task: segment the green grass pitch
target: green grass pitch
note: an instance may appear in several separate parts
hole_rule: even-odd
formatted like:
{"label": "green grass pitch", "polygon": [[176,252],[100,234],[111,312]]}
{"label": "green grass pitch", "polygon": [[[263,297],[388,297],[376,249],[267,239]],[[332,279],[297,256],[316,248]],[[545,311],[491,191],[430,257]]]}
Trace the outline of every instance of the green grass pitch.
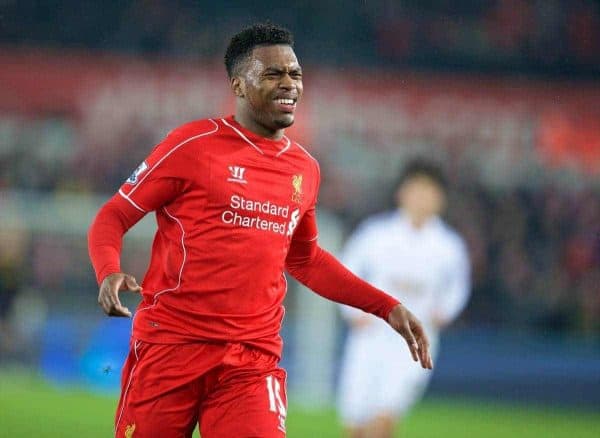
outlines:
{"label": "green grass pitch", "polygon": [[[464,400],[444,399],[427,399],[414,410],[407,420],[404,429],[404,438],[445,438],[462,437],[501,438],[512,437],[576,438],[597,437],[600,429],[600,413],[563,410]],[[46,438],[90,437],[112,437],[112,422],[116,401],[114,397],[94,395],[75,389],[56,389],[35,378],[16,373],[0,373],[0,435],[13,438],[27,437]],[[341,427],[332,409],[315,412],[306,411],[293,403],[293,399],[289,408],[287,425],[289,437],[308,437],[323,438],[340,436]]]}

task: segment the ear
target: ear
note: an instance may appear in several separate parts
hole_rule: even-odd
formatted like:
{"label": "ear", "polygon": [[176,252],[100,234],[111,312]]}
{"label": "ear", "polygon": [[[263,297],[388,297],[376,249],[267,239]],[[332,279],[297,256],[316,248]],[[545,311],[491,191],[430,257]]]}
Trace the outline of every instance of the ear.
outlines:
{"label": "ear", "polygon": [[245,83],[242,77],[236,76],[231,79],[230,84],[232,89],[234,93],[237,97],[244,97],[245,95]]}

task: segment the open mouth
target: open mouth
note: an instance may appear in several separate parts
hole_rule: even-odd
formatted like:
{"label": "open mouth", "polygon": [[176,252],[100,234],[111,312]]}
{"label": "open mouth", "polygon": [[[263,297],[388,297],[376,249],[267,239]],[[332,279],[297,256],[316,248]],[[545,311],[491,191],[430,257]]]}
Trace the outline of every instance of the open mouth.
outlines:
{"label": "open mouth", "polygon": [[275,101],[280,110],[284,112],[292,112],[296,109],[297,98],[276,98]]}

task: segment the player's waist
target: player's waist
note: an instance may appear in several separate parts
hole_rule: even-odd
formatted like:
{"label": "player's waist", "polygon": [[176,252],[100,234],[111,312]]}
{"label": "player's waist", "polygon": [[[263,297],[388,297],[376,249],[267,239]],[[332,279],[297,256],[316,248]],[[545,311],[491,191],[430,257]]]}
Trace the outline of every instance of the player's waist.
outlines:
{"label": "player's waist", "polygon": [[251,300],[240,299],[235,302],[227,301],[204,300],[201,296],[196,299],[183,299],[180,292],[171,296],[158,294],[153,297],[147,297],[139,306],[134,317],[136,323],[138,318],[148,320],[148,325],[157,327],[161,321],[164,325],[198,333],[206,332],[235,333],[251,339],[269,332],[278,332],[285,310],[282,304],[283,296],[276,296],[262,304],[251,303]]}
{"label": "player's waist", "polygon": [[177,317],[159,308],[148,308],[140,307],[134,315],[133,328],[134,337],[148,342],[174,344],[196,342],[241,342],[269,352],[280,357],[282,345],[280,333],[284,310],[282,305],[279,310],[268,317],[256,318],[251,318],[247,315],[232,315],[204,314],[190,318],[189,315]]}

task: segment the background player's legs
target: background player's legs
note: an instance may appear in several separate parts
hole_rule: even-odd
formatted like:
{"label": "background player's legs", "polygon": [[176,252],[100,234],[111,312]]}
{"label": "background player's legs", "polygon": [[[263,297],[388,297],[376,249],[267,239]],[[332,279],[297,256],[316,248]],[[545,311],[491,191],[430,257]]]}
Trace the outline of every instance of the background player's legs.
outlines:
{"label": "background player's legs", "polygon": [[374,338],[361,333],[348,336],[340,374],[338,401],[338,408],[345,430],[345,436],[349,438],[369,438],[364,426],[376,414],[376,410],[379,405],[379,393],[377,389],[378,379],[378,374],[372,370],[379,370],[380,355],[374,352]]}
{"label": "background player's legs", "polygon": [[395,428],[397,421],[392,413],[386,414],[387,413],[381,413],[367,422],[353,425],[346,425],[345,427],[344,436],[348,438],[393,438]]}
{"label": "background player's legs", "polygon": [[[384,332],[384,336],[367,336],[357,335],[349,336],[340,378],[339,409],[345,428],[346,438],[385,438],[392,437],[398,421],[422,395],[431,373],[414,366],[412,359],[406,352],[406,346],[395,338],[389,338]],[[434,353],[436,344],[434,341]]]}
{"label": "background player's legs", "polygon": [[363,435],[361,436],[372,438],[393,438],[395,426],[397,421],[393,413],[384,413],[382,412],[363,426],[360,428]]}
{"label": "background player's legs", "polygon": [[278,359],[273,356],[239,346],[234,344],[234,349],[226,360],[226,365],[206,376],[207,394],[200,408],[199,426],[202,438],[219,438],[224,437],[247,438],[255,437],[266,438],[285,438],[285,422],[287,410],[286,383],[286,372],[277,366]]}
{"label": "background player's legs", "polygon": [[[415,404],[420,400],[431,377],[431,372],[413,366],[410,356],[403,354],[404,351],[399,344],[397,349],[390,349],[386,354],[386,360],[381,362],[377,371],[378,380],[373,385],[373,390],[379,394],[377,405],[372,411],[369,420],[362,425],[361,429],[368,438],[392,438],[401,421]],[[433,347],[433,356],[437,351],[437,343],[434,338]]]}
{"label": "background player's legs", "polygon": [[124,367],[121,397],[116,414],[115,423],[116,437],[155,438],[191,438],[197,420],[200,391],[198,374],[202,374],[201,368],[190,366],[190,359],[205,352],[202,344],[178,345],[146,344],[138,341],[133,345]]}
{"label": "background player's legs", "polygon": [[349,425],[345,425],[347,426],[344,426],[344,437],[349,438],[368,438],[364,433],[363,428]]}

